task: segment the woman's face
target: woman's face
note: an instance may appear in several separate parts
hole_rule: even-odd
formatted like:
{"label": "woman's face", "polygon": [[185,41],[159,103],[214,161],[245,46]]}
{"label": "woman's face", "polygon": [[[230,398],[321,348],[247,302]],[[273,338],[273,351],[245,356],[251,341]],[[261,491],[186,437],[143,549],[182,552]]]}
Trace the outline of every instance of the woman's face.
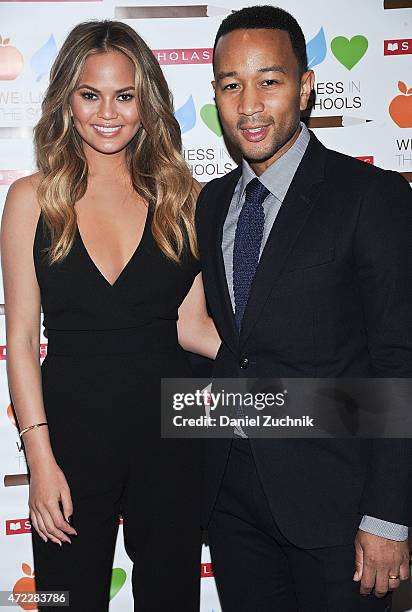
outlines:
{"label": "woman's face", "polygon": [[139,111],[137,105],[134,81],[135,71],[132,61],[123,53],[116,51],[110,51],[92,55],[87,58],[78,84],[71,96],[70,102],[73,118],[74,126],[86,145],[101,153],[108,154],[117,153],[125,148],[137,132],[141,124]]}

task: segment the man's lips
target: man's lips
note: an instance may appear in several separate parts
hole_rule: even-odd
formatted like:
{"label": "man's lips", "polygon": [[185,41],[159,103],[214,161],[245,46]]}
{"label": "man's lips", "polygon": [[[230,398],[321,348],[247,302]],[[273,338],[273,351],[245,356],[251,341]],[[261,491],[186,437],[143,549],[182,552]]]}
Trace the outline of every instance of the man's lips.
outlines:
{"label": "man's lips", "polygon": [[265,126],[259,126],[241,127],[240,130],[242,135],[247,141],[252,142],[258,142],[262,140],[266,137],[270,127],[270,124]]}

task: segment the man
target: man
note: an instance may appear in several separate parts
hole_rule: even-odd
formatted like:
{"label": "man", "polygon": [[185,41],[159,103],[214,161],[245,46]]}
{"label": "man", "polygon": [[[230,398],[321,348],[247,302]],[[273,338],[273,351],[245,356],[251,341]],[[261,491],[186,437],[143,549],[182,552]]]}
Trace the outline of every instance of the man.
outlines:
{"label": "man", "polygon": [[[201,192],[197,208],[197,229],[208,305],[223,341],[214,366],[215,377],[408,377],[412,375],[412,206],[409,184],[395,172],[384,171],[325,148],[300,120],[314,84],[313,72],[308,70],[303,32],[292,16],[277,7],[261,6],[242,9],[223,20],[216,37],[214,53],[215,98],[225,135],[243,154],[241,166],[222,178],[211,181]],[[409,440],[359,439],[252,439],[241,429],[232,439],[208,441],[203,524],[208,527],[212,559],[223,612],[315,612],[390,611],[392,591],[409,578],[407,538],[411,515],[411,444]]]}

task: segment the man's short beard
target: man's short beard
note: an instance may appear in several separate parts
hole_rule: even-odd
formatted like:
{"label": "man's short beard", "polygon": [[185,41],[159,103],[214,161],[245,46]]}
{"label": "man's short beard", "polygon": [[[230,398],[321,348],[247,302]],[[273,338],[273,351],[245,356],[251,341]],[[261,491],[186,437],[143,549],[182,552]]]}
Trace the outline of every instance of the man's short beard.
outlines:
{"label": "man's short beard", "polygon": [[261,155],[252,158],[247,156],[247,154],[243,154],[244,159],[250,164],[257,163],[262,163],[270,159],[275,156],[278,151],[288,142],[289,142],[296,132],[300,124],[300,118],[299,121],[288,133],[285,139],[282,139],[282,142],[279,144],[276,140],[273,144],[269,152],[265,153],[263,151]]}

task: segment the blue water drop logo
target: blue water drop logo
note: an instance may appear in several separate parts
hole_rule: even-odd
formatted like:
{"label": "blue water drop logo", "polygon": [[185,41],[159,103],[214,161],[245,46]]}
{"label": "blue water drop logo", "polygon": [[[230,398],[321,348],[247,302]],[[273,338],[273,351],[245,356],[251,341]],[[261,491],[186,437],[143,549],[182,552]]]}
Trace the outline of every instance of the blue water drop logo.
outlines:
{"label": "blue water drop logo", "polygon": [[192,95],[188,99],[175,113],[175,117],[179,124],[182,134],[190,130],[195,126],[196,122],[196,111]]}
{"label": "blue water drop logo", "polygon": [[32,69],[37,75],[36,82],[40,81],[43,76],[49,73],[50,69],[57,54],[57,47],[55,39],[53,35],[51,35],[47,42],[35,52],[31,58],[30,63]]}
{"label": "blue water drop logo", "polygon": [[306,46],[308,62],[308,67],[309,69],[323,62],[326,57],[327,51],[327,47],[325,35],[323,27],[321,27],[319,31],[314,38],[309,41]]}

